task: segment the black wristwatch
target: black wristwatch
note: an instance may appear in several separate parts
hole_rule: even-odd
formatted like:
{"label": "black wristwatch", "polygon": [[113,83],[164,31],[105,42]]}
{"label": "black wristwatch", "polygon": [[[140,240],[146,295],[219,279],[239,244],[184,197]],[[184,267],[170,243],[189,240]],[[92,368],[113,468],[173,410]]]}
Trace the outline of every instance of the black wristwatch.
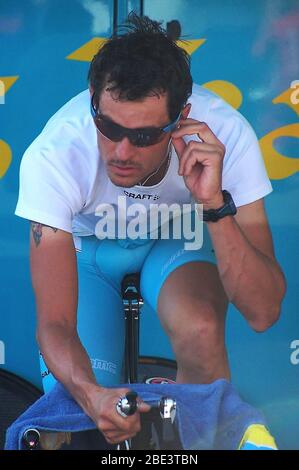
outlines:
{"label": "black wristwatch", "polygon": [[226,216],[231,215],[235,215],[237,212],[237,210],[232,197],[230,193],[228,191],[224,190],[222,192],[224,201],[224,205],[220,208],[216,209],[203,210],[203,221],[208,222],[216,222],[220,219]]}

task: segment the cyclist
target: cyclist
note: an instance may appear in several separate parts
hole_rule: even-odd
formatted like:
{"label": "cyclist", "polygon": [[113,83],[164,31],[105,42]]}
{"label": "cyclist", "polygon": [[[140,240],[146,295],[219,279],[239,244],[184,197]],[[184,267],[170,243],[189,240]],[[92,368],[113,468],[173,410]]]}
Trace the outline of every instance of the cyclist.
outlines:
{"label": "cyclist", "polygon": [[[272,190],[255,134],[243,116],[217,96],[192,82],[189,57],[166,33],[157,22],[131,13],[126,27],[109,39],[92,60],[89,72],[89,89],[72,98],[53,117],[23,155],[20,172],[20,190],[16,214],[31,221],[30,251],[32,280],[36,298],[38,323],[37,332],[45,391],[50,390],[57,379],[65,386],[102,432],[109,443],[116,443],[134,436],[140,427],[140,413],[148,410],[146,403],[140,403],[138,413],[125,419],[116,412],[115,405],[127,390],[108,387],[120,383],[124,343],[124,323],[120,293],[120,282],[125,273],[141,271],[141,288],[144,299],[157,313],[164,329],[170,339],[178,365],[177,381],[181,383],[209,383],[221,377],[230,378],[224,338],[225,315],[229,301],[233,303],[255,331],[264,331],[277,321],[285,289],[284,277],[275,258],[270,230],[264,208],[263,198]],[[173,236],[176,216],[170,213],[169,225],[172,236],[164,237],[163,224],[151,228],[146,224],[154,218],[151,210],[159,204],[191,207],[190,223],[197,225],[200,215],[194,209],[194,203],[203,204],[203,246],[192,250],[185,246],[186,238]],[[137,220],[133,217],[137,207],[141,211]]]}

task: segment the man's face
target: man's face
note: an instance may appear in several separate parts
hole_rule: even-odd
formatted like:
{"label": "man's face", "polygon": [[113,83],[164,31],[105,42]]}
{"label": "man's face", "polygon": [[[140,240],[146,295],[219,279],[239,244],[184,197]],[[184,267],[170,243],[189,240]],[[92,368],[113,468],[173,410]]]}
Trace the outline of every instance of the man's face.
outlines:
{"label": "man's face", "polygon": [[[113,142],[106,138],[99,132],[97,132],[98,146],[100,150],[101,157],[106,166],[106,170],[110,179],[115,185],[123,187],[130,187],[136,185],[154,171],[165,158],[170,138],[170,133],[166,133],[162,140],[158,143],[147,147],[137,147],[131,144],[127,137],[123,138],[120,142]],[[126,128],[163,127],[170,123],[167,107],[167,99],[166,94],[162,95],[144,98],[142,101],[123,101],[117,100],[111,96],[111,93],[104,90],[100,96],[99,107],[100,113],[114,122]]]}

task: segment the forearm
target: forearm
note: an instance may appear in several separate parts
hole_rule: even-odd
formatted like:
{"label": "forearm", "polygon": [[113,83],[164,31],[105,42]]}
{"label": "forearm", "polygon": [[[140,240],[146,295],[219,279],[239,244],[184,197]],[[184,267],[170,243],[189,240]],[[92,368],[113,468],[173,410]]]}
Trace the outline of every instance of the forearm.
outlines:
{"label": "forearm", "polygon": [[140,431],[140,413],[149,411],[149,405],[139,402],[138,407],[138,412],[124,420],[116,411],[116,405],[120,397],[125,396],[129,390],[126,388],[107,388],[97,385],[96,380],[92,371],[91,364],[88,356],[80,341],[79,337],[75,328],[71,328],[62,323],[52,324],[39,323],[37,337],[41,351],[49,368],[54,375],[69,391],[85,412],[94,422],[97,427],[109,444],[116,444],[132,438]]}
{"label": "forearm", "polygon": [[92,399],[93,393],[98,393],[99,389],[99,385],[97,385],[95,377],[93,373],[90,360],[78,336],[77,331],[58,324],[39,325],[37,332],[37,339],[44,359],[49,369],[56,379],[64,385],[86,413],[90,416],[92,408]]}
{"label": "forearm", "polygon": [[216,255],[218,268],[224,288],[229,299],[240,311],[255,330],[262,331],[272,324],[278,318],[281,304],[285,290],[285,286],[284,277],[277,263],[272,259],[266,256],[255,248],[247,239],[235,220],[232,216],[228,216],[215,223],[210,222],[207,224]]}

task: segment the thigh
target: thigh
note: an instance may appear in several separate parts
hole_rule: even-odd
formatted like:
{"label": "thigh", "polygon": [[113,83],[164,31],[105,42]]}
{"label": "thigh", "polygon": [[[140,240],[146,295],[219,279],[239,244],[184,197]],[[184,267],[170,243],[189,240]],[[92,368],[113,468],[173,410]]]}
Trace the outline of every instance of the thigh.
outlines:
{"label": "thigh", "polygon": [[118,281],[105,275],[103,262],[99,263],[99,255],[103,250],[100,241],[93,236],[82,240],[82,251],[78,255],[78,278],[79,290],[77,315],[78,321],[78,334],[90,358],[93,370],[97,380],[101,385],[108,386],[120,383],[124,349],[125,332],[123,306]]}
{"label": "thigh", "polygon": [[171,272],[163,284],[159,293],[157,310],[161,321],[166,331],[170,336],[179,334],[188,333],[191,337],[193,332],[201,332],[216,338],[224,337],[224,332],[225,316],[228,304],[228,300],[221,282],[216,265],[209,262],[198,261],[194,261],[181,265]]}
{"label": "thigh", "polygon": [[[144,299],[154,310],[158,311],[158,302],[164,286],[169,286],[171,281],[171,289],[173,288],[171,280],[177,278],[177,274],[173,279],[173,273],[178,272],[180,267],[190,263],[193,265],[196,263],[203,264],[209,264],[215,274],[215,279],[219,280],[216,265],[216,260],[213,247],[205,224],[203,224],[203,244],[201,248],[196,250],[185,250],[185,239],[157,240],[153,247],[146,258],[141,273],[141,288]],[[190,282],[190,277],[185,281]]]}
{"label": "thigh", "polygon": [[91,360],[92,366],[98,382],[105,386],[109,386],[121,383],[122,379],[122,368],[124,356],[125,338],[125,325],[123,304],[121,296],[121,282],[125,274],[139,271],[146,256],[150,250],[152,243],[144,242],[139,244],[124,240],[100,240],[95,237],[87,237],[82,239],[82,251],[77,255],[78,263],[79,297],[78,302],[78,332],[81,340]]}

